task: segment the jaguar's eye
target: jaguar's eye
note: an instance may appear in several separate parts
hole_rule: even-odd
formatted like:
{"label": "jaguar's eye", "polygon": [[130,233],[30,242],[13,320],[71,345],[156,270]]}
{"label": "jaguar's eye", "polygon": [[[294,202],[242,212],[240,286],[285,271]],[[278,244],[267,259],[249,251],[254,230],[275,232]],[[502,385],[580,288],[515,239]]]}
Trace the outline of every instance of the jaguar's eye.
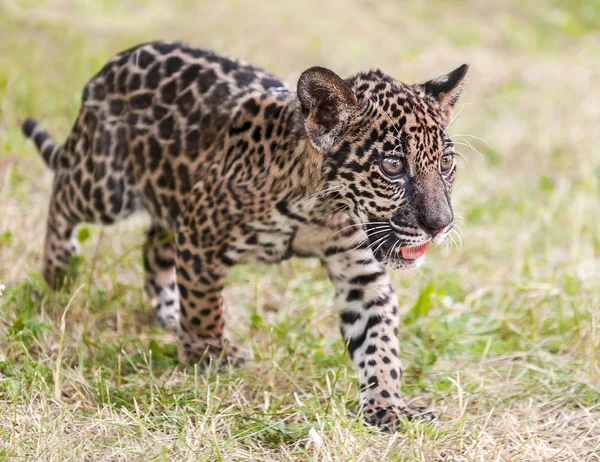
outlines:
{"label": "jaguar's eye", "polygon": [[448,173],[452,167],[454,163],[454,159],[452,155],[450,154],[446,154],[441,157],[440,162],[440,169],[442,173]]}
{"label": "jaguar's eye", "polygon": [[383,158],[381,162],[381,168],[384,173],[388,176],[392,178],[396,177],[402,173],[404,169],[404,165],[400,157],[394,156],[389,156]]}

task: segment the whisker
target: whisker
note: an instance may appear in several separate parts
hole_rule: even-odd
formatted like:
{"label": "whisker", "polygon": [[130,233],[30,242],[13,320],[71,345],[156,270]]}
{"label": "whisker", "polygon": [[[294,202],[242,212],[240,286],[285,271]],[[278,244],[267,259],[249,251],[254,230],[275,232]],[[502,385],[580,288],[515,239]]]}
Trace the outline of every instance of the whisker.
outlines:
{"label": "whisker", "polygon": [[307,202],[322,195],[328,194],[328,193],[336,191],[341,190],[342,186],[340,185],[335,185],[330,187],[323,190],[317,192],[306,197],[294,204],[294,205],[299,206],[303,205]]}
{"label": "whisker", "polygon": [[464,216],[459,214],[454,213],[454,226],[457,226],[460,230],[466,221]]}
{"label": "whisker", "polygon": [[[375,223],[385,223],[385,225],[381,225],[375,228],[370,229],[364,231],[366,237],[369,241],[368,249],[372,250],[374,246],[378,245],[379,243],[383,244],[383,243],[387,237],[387,234],[390,232],[391,228],[388,223],[382,222],[372,222]],[[339,245],[339,247],[343,247],[346,243],[350,241],[356,237],[355,233]],[[375,236],[382,233],[386,233],[386,235],[378,238],[373,242],[370,240]],[[355,248],[362,244],[364,239],[359,242]]]}
{"label": "whisker", "polygon": [[461,107],[453,116],[447,126],[445,132],[449,129],[452,124],[456,119],[462,112],[465,108],[465,107],[469,105],[469,103],[463,103]]}
{"label": "whisker", "polygon": [[[357,244],[351,251],[356,249],[359,246],[366,240],[370,241],[369,236],[364,230],[360,229],[359,229],[345,240],[337,246],[340,248],[344,247],[346,244],[354,239],[356,239],[358,230],[359,231],[363,231],[365,237],[359,240]],[[377,235],[379,232],[378,230]],[[382,232],[384,231],[379,231]],[[367,248],[369,247],[368,245]]]}
{"label": "whisker", "polygon": [[463,240],[461,234],[456,230],[451,230],[451,233],[456,237],[459,242],[461,247],[462,247],[463,243]]}
{"label": "whisker", "polygon": [[400,239],[396,238],[396,240],[392,246],[390,248],[383,261],[385,262],[389,261],[391,257],[394,253],[394,251],[396,247],[400,242]]}
{"label": "whisker", "polygon": [[309,201],[320,196],[336,190],[341,187],[339,186],[335,186],[337,187],[332,187],[319,191],[304,198],[296,203],[296,205],[300,206]]}
{"label": "whisker", "polygon": [[449,136],[453,137],[455,136],[464,137],[468,137],[479,140],[480,141],[485,144],[488,148],[491,148],[490,144],[484,139],[470,134],[452,134]]}
{"label": "whisker", "polygon": [[[462,240],[458,234],[452,232],[452,229],[448,237],[452,240],[453,243],[456,247],[459,251],[462,246]],[[456,236],[458,239],[460,243],[460,246],[459,244],[456,240],[454,236]]]}
{"label": "whisker", "polygon": [[335,214],[348,209],[348,208],[347,204],[343,204],[339,206],[330,211],[329,211],[318,217],[311,218],[311,221],[316,222],[318,222],[327,217],[331,215],[335,215]]}
{"label": "whisker", "polygon": [[327,217],[331,217],[339,213],[349,210],[348,205],[346,204],[341,204],[330,211],[326,213],[316,220],[320,220]]}
{"label": "whisker", "polygon": [[373,230],[389,226],[386,222],[368,222],[364,223],[360,222],[362,223],[355,223],[347,226],[339,230],[335,233],[330,236],[332,237],[341,232],[347,229],[354,227],[361,226],[365,227],[369,225],[379,224],[377,225],[380,225],[370,229],[374,229]]}
{"label": "whisker", "polygon": [[379,250],[385,243],[387,241],[388,235],[382,237],[383,240],[378,246],[374,251],[373,249],[373,255],[376,255]]}
{"label": "whisker", "polygon": [[450,243],[449,245],[448,239],[447,241],[445,238],[443,242],[442,240],[443,250],[445,252],[447,252],[449,248]]}
{"label": "whisker", "polygon": [[316,205],[316,208],[325,208],[325,206],[338,199],[342,199],[340,197],[333,194],[321,203]]}
{"label": "whisker", "polygon": [[485,160],[485,158],[482,153],[473,146],[468,140],[464,140],[465,142],[466,143],[462,143],[457,141],[453,141],[453,145],[460,145],[465,146],[469,148],[474,152],[477,153],[482,160]]}
{"label": "whisker", "polygon": [[[373,236],[389,230],[389,225],[385,224],[386,225],[380,225],[370,229],[364,231],[366,236],[369,240]],[[347,226],[342,229],[337,231],[330,236],[330,240],[332,238],[344,230],[354,227],[358,227],[358,226],[362,227],[368,224],[373,223],[386,223],[384,222],[369,222],[365,223],[356,223],[352,225]],[[355,232],[339,245],[339,247],[343,247],[346,243],[355,238],[356,234]],[[370,235],[369,233],[373,233]]]}
{"label": "whisker", "polygon": [[[348,204],[343,204],[345,203],[339,204],[333,204],[333,208],[330,212],[325,212],[323,216],[333,215],[340,212],[343,209],[348,209]],[[317,209],[323,209],[331,203],[337,199],[332,197],[321,204],[317,205]]]}
{"label": "whisker", "polygon": [[389,234],[389,228],[387,229],[383,229],[375,232],[370,235],[367,232],[367,236],[370,238],[373,237],[378,234],[380,234],[386,232]]}
{"label": "whisker", "polygon": [[[365,241],[366,240],[368,240],[368,237],[367,239],[363,238],[364,239],[360,239],[356,245],[348,251],[352,252],[361,246]],[[345,241],[344,244],[350,240],[351,239],[349,239]],[[340,247],[343,247],[343,245],[340,245]],[[367,250],[369,247],[370,246],[367,246]],[[351,236],[354,237],[356,236]]]}
{"label": "whisker", "polygon": [[369,239],[369,245],[367,246],[367,250],[373,250],[373,247],[377,245],[381,242],[387,239],[387,235],[386,235],[379,238],[372,242]]}
{"label": "whisker", "polygon": [[466,156],[461,153],[461,152],[454,148],[453,149],[452,151],[468,163],[469,161]]}

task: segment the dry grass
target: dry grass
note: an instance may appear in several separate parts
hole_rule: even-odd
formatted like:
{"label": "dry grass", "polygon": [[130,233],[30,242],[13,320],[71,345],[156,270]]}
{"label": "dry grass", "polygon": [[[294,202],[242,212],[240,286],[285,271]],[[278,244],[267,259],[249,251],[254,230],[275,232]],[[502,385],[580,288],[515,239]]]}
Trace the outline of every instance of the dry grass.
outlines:
{"label": "dry grass", "polygon": [[[389,1],[276,2],[108,1],[0,1],[0,282],[7,287],[0,299],[0,458],[30,460],[302,460],[600,461],[600,232],[600,99],[598,51],[600,4],[595,0],[528,2],[413,2],[409,6]],[[182,369],[176,364],[174,339],[154,327],[142,293],[140,254],[144,217],[104,230],[86,228],[81,278],[71,290],[55,294],[46,291],[39,274],[46,208],[51,178],[32,147],[21,138],[17,122],[28,114],[38,116],[59,139],[66,135],[77,109],[81,87],[109,56],[129,45],[156,38],[177,38],[234,55],[264,66],[293,81],[308,65],[323,64],[343,75],[376,66],[406,81],[423,80],[467,62],[471,64],[470,79],[452,130],[458,143],[472,143],[484,158],[459,145],[466,158],[455,191],[456,208],[462,216],[462,247],[434,252],[422,274],[397,275],[396,283],[404,311],[401,343],[406,369],[405,394],[431,404],[442,412],[439,426],[408,425],[395,435],[384,435],[364,427],[352,412],[356,391],[353,369],[344,354],[331,304],[332,290],[316,262],[293,261],[275,268],[236,268],[227,291],[231,334],[253,359],[243,368],[213,377]]]}

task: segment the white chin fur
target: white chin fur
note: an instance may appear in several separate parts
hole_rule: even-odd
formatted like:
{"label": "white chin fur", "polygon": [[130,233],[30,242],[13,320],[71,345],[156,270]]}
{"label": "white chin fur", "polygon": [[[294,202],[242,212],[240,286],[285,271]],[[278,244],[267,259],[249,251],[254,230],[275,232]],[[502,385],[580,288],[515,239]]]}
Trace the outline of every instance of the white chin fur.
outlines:
{"label": "white chin fur", "polygon": [[425,255],[413,260],[387,261],[384,265],[393,270],[406,270],[418,268],[424,263],[425,259]]}
{"label": "white chin fur", "polygon": [[442,233],[437,235],[432,241],[434,244],[439,245],[447,238],[452,228],[451,226],[450,228]]}

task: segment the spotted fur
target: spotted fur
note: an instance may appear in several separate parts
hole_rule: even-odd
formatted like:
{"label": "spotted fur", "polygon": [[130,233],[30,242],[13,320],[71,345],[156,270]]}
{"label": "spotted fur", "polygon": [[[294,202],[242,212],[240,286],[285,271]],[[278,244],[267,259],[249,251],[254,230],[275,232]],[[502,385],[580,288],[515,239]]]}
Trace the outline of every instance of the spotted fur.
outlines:
{"label": "spotted fur", "polygon": [[224,309],[221,295],[226,274],[237,263],[275,263],[296,256],[320,258],[335,286],[342,333],[359,374],[360,398],[366,422],[391,430],[402,415],[412,417],[421,411],[406,407],[400,392],[401,367],[398,349],[398,302],[385,267],[408,268],[419,266],[428,242],[440,242],[454,224],[449,192],[456,172],[452,144],[445,132],[466,71],[466,66],[421,85],[406,85],[379,71],[362,72],[344,80],[325,68],[313,67],[301,74],[296,92],[274,75],[244,62],[178,43],[156,42],[129,49],[112,58],[84,88],[80,113],[64,145],[56,145],[38,123],[29,118],[23,125],[24,134],[33,139],[45,162],[55,171],[43,261],[45,279],[53,286],[61,285],[71,255],[77,251],[73,230],[81,222],[111,224],[143,209],[153,220],[144,246],[145,288],[160,322],[178,334],[181,360],[189,363],[236,362],[241,355],[224,337]]}

